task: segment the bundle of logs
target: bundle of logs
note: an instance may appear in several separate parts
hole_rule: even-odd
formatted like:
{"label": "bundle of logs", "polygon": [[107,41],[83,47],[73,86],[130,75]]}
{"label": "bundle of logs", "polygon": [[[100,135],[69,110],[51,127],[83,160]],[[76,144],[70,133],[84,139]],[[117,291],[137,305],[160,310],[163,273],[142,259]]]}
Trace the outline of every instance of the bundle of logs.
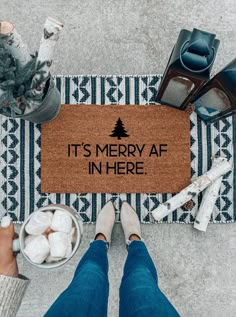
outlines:
{"label": "bundle of logs", "polygon": [[224,174],[228,172],[232,169],[232,165],[230,163],[226,158],[222,157],[214,157],[211,169],[197,179],[187,187],[164,203],[159,205],[156,209],[152,211],[153,218],[157,221],[160,221],[178,208],[184,205],[194,197],[204,190],[205,190],[201,204],[199,209],[196,215],[194,224],[194,228],[202,231],[206,231],[209,222],[211,218],[216,201],[219,195],[219,192]]}
{"label": "bundle of logs", "polygon": [[20,35],[12,23],[5,21],[0,21],[0,109],[1,113],[14,117],[16,115],[24,115],[33,111],[39,107],[44,97],[47,82],[50,76],[50,66],[51,68],[54,49],[59,37],[60,32],[63,27],[63,24],[52,18],[47,18],[45,23],[41,40],[39,50],[35,55],[31,55],[27,46],[23,41]]}

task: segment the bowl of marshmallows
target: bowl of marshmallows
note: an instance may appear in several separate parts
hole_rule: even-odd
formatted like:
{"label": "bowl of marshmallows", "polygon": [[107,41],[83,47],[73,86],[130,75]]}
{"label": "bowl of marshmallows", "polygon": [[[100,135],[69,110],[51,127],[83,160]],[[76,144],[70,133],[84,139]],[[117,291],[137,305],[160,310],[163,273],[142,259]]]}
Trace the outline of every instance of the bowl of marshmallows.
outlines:
{"label": "bowl of marshmallows", "polygon": [[50,205],[42,208],[32,213],[29,217],[23,224],[20,231],[19,238],[20,251],[27,260],[35,266],[42,268],[54,268],[62,265],[68,261],[74,255],[80,244],[83,233],[82,221],[79,215],[71,208],[65,205],[61,205]]}

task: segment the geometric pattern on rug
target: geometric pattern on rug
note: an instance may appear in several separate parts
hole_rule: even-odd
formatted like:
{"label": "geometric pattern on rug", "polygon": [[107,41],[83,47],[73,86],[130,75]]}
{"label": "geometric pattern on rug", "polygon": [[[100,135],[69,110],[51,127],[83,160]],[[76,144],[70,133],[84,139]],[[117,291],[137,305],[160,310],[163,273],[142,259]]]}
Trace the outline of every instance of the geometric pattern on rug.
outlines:
{"label": "geometric pattern on rug", "polygon": [[[160,204],[171,198],[174,194],[143,193],[137,194],[122,194],[114,193],[110,194],[104,193],[68,194],[40,193],[41,125],[35,124],[19,119],[11,119],[0,115],[0,217],[8,211],[15,222],[23,222],[28,215],[39,208],[52,203],[61,203],[73,207],[82,217],[84,222],[89,223],[96,222],[97,213],[109,199],[113,200],[116,209],[117,221],[119,221],[119,213],[122,201],[127,200],[136,211],[142,223],[154,222],[150,212]],[[55,82],[61,94],[61,104],[95,104],[110,105],[135,104],[153,106],[155,97],[162,77],[158,75],[149,75],[147,76],[55,76]],[[211,157],[215,154],[225,155],[231,162],[235,161],[236,155],[234,145],[236,141],[236,116],[224,119],[208,126],[193,112],[190,117],[191,167],[191,174],[192,180],[207,171],[211,165]],[[223,179],[221,189],[212,214],[211,222],[218,223],[234,222],[236,218],[236,180],[235,169],[226,174]],[[165,223],[193,223],[196,212],[200,205],[203,193],[193,199],[193,208],[189,210],[179,208],[163,219]]]}

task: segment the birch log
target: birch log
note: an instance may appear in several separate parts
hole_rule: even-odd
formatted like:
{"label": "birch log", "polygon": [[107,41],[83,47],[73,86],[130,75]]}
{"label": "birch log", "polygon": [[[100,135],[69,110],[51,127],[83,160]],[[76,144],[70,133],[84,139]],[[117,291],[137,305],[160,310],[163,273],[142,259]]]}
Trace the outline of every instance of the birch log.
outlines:
{"label": "birch log", "polygon": [[197,180],[184,189],[179,193],[164,203],[159,205],[156,209],[152,211],[153,218],[157,221],[159,221],[165,217],[191,199],[205,189],[220,177],[232,169],[232,165],[228,161],[226,158],[220,157],[219,156],[217,164],[204,174],[196,179]]}
{"label": "birch log", "polygon": [[8,49],[11,54],[17,61],[20,67],[24,67],[32,58],[31,56],[28,48],[23,41],[20,35],[13,24],[7,21],[3,21],[1,22],[0,23],[0,38],[2,39],[4,46]]}
{"label": "birch log", "polygon": [[[48,77],[50,72],[50,68],[52,64],[52,62],[55,46],[59,38],[60,31],[61,31],[63,27],[62,23],[52,18],[48,17],[46,20],[44,27],[43,34],[41,39],[40,46],[37,59],[37,64],[39,63],[46,62],[42,70],[46,72],[44,76]],[[33,78],[33,80],[39,79],[39,75],[37,73]],[[35,90],[36,95],[38,92],[38,90]]]}
{"label": "birch log", "polygon": [[[36,64],[46,62],[44,66],[41,70],[45,72],[43,76],[47,79],[50,73],[50,68],[52,64],[52,60],[55,46],[59,38],[59,34],[63,27],[62,23],[52,18],[48,17],[46,20],[44,27],[43,34],[41,39],[40,46],[37,59]],[[32,80],[32,94],[36,97],[41,94],[44,88],[47,81],[46,79],[40,86],[37,85],[33,88],[37,82],[40,78],[40,74],[36,73]],[[34,101],[29,102],[29,107],[26,108],[24,114],[30,113],[39,107],[41,103],[40,101]]]}
{"label": "birch log", "polygon": [[[209,222],[215,205],[215,203],[218,197],[223,177],[224,176],[221,176],[207,188],[205,192],[199,209],[194,223],[194,228],[205,232],[207,228]],[[213,162],[212,167],[216,166],[218,162],[218,158],[215,158]]]}

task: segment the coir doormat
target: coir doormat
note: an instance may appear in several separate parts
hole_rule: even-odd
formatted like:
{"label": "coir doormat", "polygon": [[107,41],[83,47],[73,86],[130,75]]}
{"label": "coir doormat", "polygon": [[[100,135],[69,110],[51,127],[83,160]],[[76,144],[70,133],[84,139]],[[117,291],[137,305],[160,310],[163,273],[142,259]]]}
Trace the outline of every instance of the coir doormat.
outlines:
{"label": "coir doormat", "polygon": [[125,192],[134,193],[152,192],[165,193],[177,193],[190,183],[190,141],[189,114],[185,112],[161,105],[149,107],[136,105],[132,106],[63,105],[60,113],[57,119],[43,125],[42,130],[41,177],[41,192],[71,193],[82,192],[80,193],[94,192],[121,193]]}
{"label": "coir doormat", "polygon": [[[61,203],[72,207],[80,214],[86,223],[96,222],[96,215],[108,200],[112,200],[116,210],[117,220],[119,220],[119,213],[122,201],[127,200],[136,211],[142,223],[152,222],[151,212],[161,203],[172,197],[171,193],[113,193],[41,193],[41,125],[36,125],[20,119],[10,119],[0,115],[0,218],[7,210],[16,222],[23,222],[34,210],[52,203]],[[61,104],[68,104],[127,105],[131,104],[151,106],[155,103],[155,98],[161,78],[159,75],[123,76],[79,76],[56,76],[55,80],[57,87],[61,93]],[[212,155],[217,154],[225,155],[232,163],[236,161],[236,117],[226,118],[208,126],[193,112],[190,117],[190,140],[191,176],[192,180],[201,175],[210,168]],[[225,175],[221,186],[219,195],[214,208],[211,222],[233,222],[236,218],[236,168]],[[202,194],[193,199],[193,206],[191,210],[179,208],[171,214],[164,218],[163,222],[169,223],[173,222],[192,223],[201,202]]]}

